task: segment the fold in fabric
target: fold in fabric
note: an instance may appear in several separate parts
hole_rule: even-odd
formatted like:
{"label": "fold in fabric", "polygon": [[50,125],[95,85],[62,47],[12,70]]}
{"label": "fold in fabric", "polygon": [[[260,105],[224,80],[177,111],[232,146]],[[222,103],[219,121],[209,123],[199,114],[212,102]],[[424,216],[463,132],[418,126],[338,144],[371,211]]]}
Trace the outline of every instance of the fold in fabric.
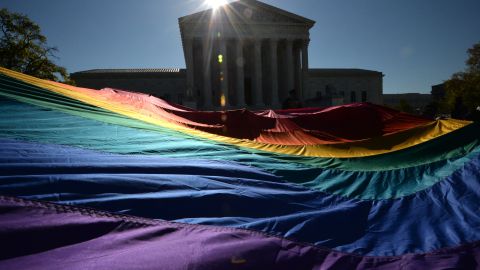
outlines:
{"label": "fold in fabric", "polygon": [[168,269],[187,268],[330,269],[471,269],[477,267],[480,234],[480,124],[450,119],[430,120],[367,103],[345,105],[323,109],[313,108],[286,110],[202,112],[169,103],[151,96],[112,89],[92,90],[42,80],[0,68],[0,107],[5,117],[0,118],[0,195],[0,230],[0,242],[5,247],[0,254],[0,269],[47,268],[157,268]]}
{"label": "fold in fabric", "polygon": [[[164,129],[156,129],[154,132],[118,126],[29,105],[10,101],[0,101],[3,111],[10,117],[0,119],[0,136],[41,142],[68,145],[114,153],[159,155],[166,157],[205,159],[230,161],[245,165],[253,166],[267,172],[274,174],[284,181],[301,184],[309,188],[352,198],[369,199],[385,199],[402,197],[427,188],[446,177],[459,168],[477,151],[479,127],[473,124],[454,132],[415,147],[408,148],[408,154],[400,151],[376,157],[374,161],[364,160],[373,158],[358,158],[354,160],[324,160],[299,157],[284,157],[277,155],[256,154],[241,149],[231,148]],[[398,166],[407,161],[409,166],[391,169],[390,164]],[[414,159],[424,160],[418,165]],[[436,158],[435,152],[443,154]],[[5,157],[14,153],[3,153]],[[398,155],[405,158],[394,158]],[[453,146],[453,151],[447,149]]]}
{"label": "fold in fabric", "polygon": [[[246,110],[238,110],[218,112],[208,112],[196,111],[177,105],[168,103],[160,99],[147,95],[106,88],[100,91],[76,87],[40,80],[4,69],[0,69],[0,72],[12,77],[60,94],[69,95],[82,93],[88,96],[81,96],[88,104],[92,97],[98,100],[108,100],[112,107],[116,105],[122,107],[135,109],[183,125],[224,136],[234,138],[255,140],[265,143],[288,145],[296,145],[344,142],[367,139],[406,130],[432,121],[424,118],[403,113],[383,107],[371,104],[354,104],[323,109],[297,111],[296,113],[269,110],[254,112]],[[342,125],[343,121],[350,121],[351,125]],[[368,123],[361,120],[368,118]],[[75,93],[64,92],[68,90]]]}
{"label": "fold in fabric", "polygon": [[[480,199],[480,155],[475,155],[459,169],[429,188],[398,199],[372,201],[352,199],[308,189],[300,185],[285,182],[277,176],[252,167],[230,162],[196,159],[167,159],[159,156],[129,155],[114,155],[66,147],[6,140],[0,142],[1,155],[9,158],[0,159],[0,193],[24,198],[46,200],[60,203],[81,205],[117,213],[197,224],[203,224],[251,229],[360,255],[389,256],[428,252],[480,240],[480,217],[477,213]],[[412,184],[420,178],[411,178]]]}
{"label": "fold in fabric", "polygon": [[0,268],[5,269],[170,269],[282,269],[433,269],[475,269],[479,265],[480,246],[478,242],[424,254],[411,254],[395,257],[363,257],[315,247],[251,231],[205,226],[195,226],[114,215],[94,210],[29,201],[0,196],[0,240],[3,246],[9,247],[0,253]]}
{"label": "fold in fabric", "polygon": [[[403,149],[416,145],[428,140],[441,136],[471,123],[467,121],[453,120],[441,120],[430,122],[423,120],[414,121],[415,127],[405,129],[401,131],[391,133],[377,138],[377,134],[370,134],[371,137],[349,143],[331,144],[304,144],[300,145],[284,144],[269,144],[246,139],[241,139],[219,135],[214,132],[207,127],[208,131],[203,131],[200,127],[205,125],[200,123],[197,129],[193,128],[195,121],[188,120],[178,120],[179,116],[167,112],[173,107],[160,100],[154,98],[147,95],[113,90],[100,91],[70,86],[38,79],[0,68],[0,72],[35,86],[41,86],[45,90],[55,93],[125,116],[162,127],[168,128],[202,138],[232,145],[264,151],[293,155],[320,157],[336,157],[341,158],[371,156]],[[2,75],[3,81],[0,93],[4,92],[6,96],[14,98],[23,92],[12,92],[11,86],[12,82]],[[369,108],[369,104],[358,104],[356,105],[345,105],[336,109],[342,112],[350,107],[357,108],[361,111]],[[253,121],[242,121],[254,127],[257,119]],[[335,120],[335,115],[330,115],[327,119]],[[346,116],[356,114],[355,111],[346,114]],[[323,127],[322,121],[318,121],[319,127]],[[366,125],[362,130],[370,130]],[[297,134],[294,129],[295,136],[289,136],[294,138]],[[304,141],[298,139],[299,143]],[[20,97],[25,101],[25,97]]]}

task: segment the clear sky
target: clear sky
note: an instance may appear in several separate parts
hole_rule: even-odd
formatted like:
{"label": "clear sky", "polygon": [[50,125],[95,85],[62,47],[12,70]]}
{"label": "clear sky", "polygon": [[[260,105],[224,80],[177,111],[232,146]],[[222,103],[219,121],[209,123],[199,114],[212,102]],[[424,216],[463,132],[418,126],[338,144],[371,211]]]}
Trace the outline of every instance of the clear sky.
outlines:
{"label": "clear sky", "polygon": [[[467,56],[466,50],[480,40],[480,0],[263,0],[265,2],[316,21],[316,25],[311,31],[310,56],[310,66],[317,68],[362,68],[384,72],[384,93],[421,92],[428,93],[432,84],[440,83],[450,77],[452,73],[463,70]],[[58,64],[66,67],[69,72],[100,68],[130,68],[185,67],[177,18],[206,8],[202,0],[77,0],[1,0],[0,7],[25,14],[41,26],[43,32],[47,37],[50,45],[59,47]]]}

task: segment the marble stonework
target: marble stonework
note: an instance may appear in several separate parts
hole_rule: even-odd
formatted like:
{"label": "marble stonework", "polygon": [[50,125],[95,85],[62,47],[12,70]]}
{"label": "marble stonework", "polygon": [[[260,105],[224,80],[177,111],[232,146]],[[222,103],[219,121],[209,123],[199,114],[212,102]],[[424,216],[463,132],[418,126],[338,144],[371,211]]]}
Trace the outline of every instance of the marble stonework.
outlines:
{"label": "marble stonework", "polygon": [[78,72],[70,74],[78,86],[99,89],[108,87],[147,93],[197,109],[210,110],[244,108],[255,109],[280,108],[282,103],[293,94],[304,106],[326,106],[365,101],[382,105],[383,87],[383,76],[382,72],[360,69],[309,69],[309,59],[310,29],[316,24],[312,20],[302,17],[255,0],[238,0],[216,10],[207,10],[179,18],[180,32],[186,65],[186,69],[97,69]]}
{"label": "marble stonework", "polygon": [[187,99],[196,100],[199,107],[206,109],[224,106],[229,108],[242,107],[262,108],[266,107],[279,108],[282,100],[286,99],[293,89],[298,99],[302,100],[304,83],[308,74],[308,60],[309,30],[316,22],[255,0],[240,0],[221,7],[216,10],[211,9],[179,18],[179,22],[187,70]]}

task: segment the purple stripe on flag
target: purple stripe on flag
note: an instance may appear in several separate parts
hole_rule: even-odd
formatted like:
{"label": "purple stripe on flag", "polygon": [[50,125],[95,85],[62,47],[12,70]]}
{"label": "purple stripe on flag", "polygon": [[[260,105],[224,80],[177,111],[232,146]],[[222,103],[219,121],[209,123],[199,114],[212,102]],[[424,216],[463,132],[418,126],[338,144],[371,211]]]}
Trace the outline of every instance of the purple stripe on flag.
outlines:
{"label": "purple stripe on flag", "polygon": [[425,254],[410,254],[394,257],[365,257],[338,252],[263,234],[252,231],[220,227],[174,223],[112,214],[94,210],[0,196],[0,269],[200,269],[438,269],[474,269],[478,266],[480,258],[480,242],[471,243],[455,248],[447,249]]}

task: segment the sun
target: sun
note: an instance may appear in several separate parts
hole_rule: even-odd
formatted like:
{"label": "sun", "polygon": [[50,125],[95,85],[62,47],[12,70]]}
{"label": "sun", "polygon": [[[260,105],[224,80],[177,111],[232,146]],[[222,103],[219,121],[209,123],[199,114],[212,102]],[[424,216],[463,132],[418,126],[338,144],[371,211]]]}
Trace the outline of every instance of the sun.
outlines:
{"label": "sun", "polygon": [[225,0],[205,0],[206,4],[215,10],[219,8],[221,6],[225,4],[226,4],[227,1]]}

